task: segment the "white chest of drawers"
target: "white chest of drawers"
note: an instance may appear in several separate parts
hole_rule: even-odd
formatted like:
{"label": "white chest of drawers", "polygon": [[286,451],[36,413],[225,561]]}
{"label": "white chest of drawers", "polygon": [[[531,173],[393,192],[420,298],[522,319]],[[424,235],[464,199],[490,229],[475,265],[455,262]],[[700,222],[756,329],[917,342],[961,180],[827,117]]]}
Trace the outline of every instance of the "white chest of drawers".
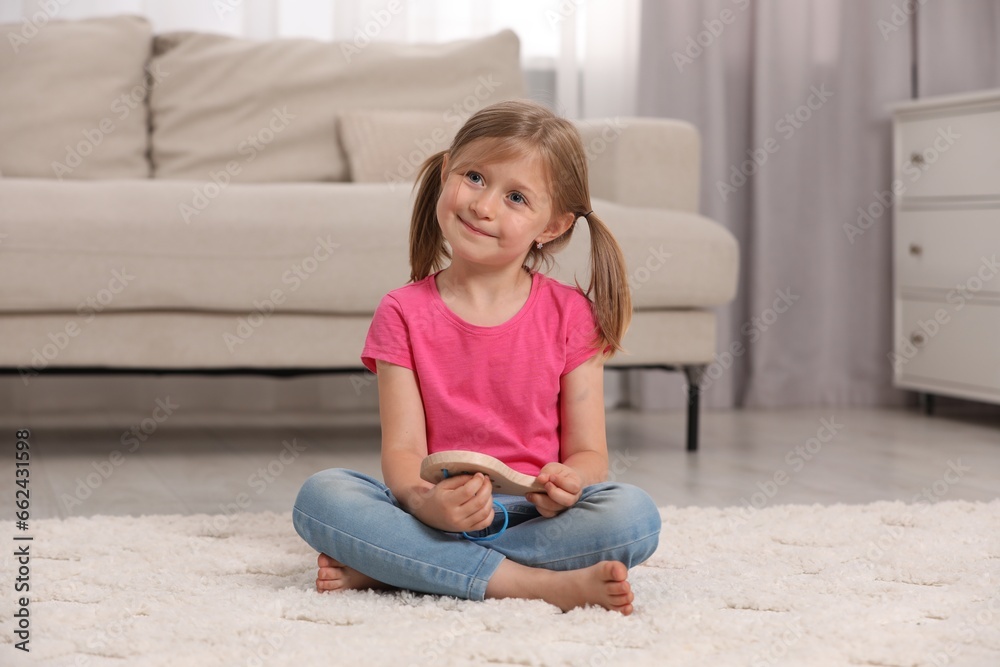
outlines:
{"label": "white chest of drawers", "polygon": [[894,133],[893,236],[894,349],[889,355],[895,386],[922,392],[1000,403],[1000,190],[1000,89],[965,95],[916,100],[891,106]]}

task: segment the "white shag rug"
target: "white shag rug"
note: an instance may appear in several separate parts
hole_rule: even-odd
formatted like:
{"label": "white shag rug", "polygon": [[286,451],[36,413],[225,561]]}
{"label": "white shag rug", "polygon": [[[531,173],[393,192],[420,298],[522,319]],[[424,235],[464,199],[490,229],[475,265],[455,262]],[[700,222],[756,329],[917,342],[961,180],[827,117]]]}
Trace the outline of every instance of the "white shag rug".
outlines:
{"label": "white shag rug", "polygon": [[348,592],[318,595],[313,588],[316,554],[294,533],[290,513],[82,518],[32,521],[30,555],[30,654],[14,649],[17,563],[9,547],[3,560],[0,665],[162,666],[361,665],[568,665],[713,665],[879,665],[883,666],[1000,665],[1000,500],[989,503],[950,501],[933,504],[785,505],[755,511],[744,508],[664,508],[660,548],[653,558],[629,573],[637,599],[630,618],[592,607],[564,613],[544,602],[515,600],[468,601],[407,593]]}

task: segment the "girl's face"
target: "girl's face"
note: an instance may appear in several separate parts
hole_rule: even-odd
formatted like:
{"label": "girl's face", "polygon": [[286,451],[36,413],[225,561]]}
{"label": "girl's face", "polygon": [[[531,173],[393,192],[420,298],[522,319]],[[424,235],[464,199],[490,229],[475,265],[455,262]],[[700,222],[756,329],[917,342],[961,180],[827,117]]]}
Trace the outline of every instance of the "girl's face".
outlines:
{"label": "girl's face", "polygon": [[[477,158],[460,169],[449,174],[449,156],[445,156],[442,172],[443,189],[437,203],[437,218],[443,234],[451,245],[453,257],[495,267],[515,263],[520,266],[531,245],[539,241],[546,242],[561,235],[573,221],[572,213],[554,216],[547,175],[542,158],[535,153],[502,161]],[[477,150],[474,143],[469,149],[473,155],[488,155],[487,151]]]}

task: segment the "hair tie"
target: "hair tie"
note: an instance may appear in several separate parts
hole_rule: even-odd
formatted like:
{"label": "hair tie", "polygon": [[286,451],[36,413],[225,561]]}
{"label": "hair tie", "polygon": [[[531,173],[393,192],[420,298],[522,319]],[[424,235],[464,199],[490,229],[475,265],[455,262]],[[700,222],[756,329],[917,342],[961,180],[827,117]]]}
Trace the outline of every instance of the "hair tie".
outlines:
{"label": "hair tie", "polygon": [[592,210],[588,212],[582,215],[584,216],[581,217],[588,218],[588,222],[589,220],[589,215],[593,214],[594,211]]}

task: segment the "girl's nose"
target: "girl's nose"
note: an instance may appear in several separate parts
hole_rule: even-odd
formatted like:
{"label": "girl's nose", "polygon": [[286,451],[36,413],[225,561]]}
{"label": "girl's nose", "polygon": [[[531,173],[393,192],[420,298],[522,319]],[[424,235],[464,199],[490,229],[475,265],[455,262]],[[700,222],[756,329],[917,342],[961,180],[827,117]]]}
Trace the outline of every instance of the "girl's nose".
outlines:
{"label": "girl's nose", "polygon": [[474,213],[481,219],[492,219],[495,213],[495,203],[494,198],[490,193],[484,192],[472,200],[471,207]]}

